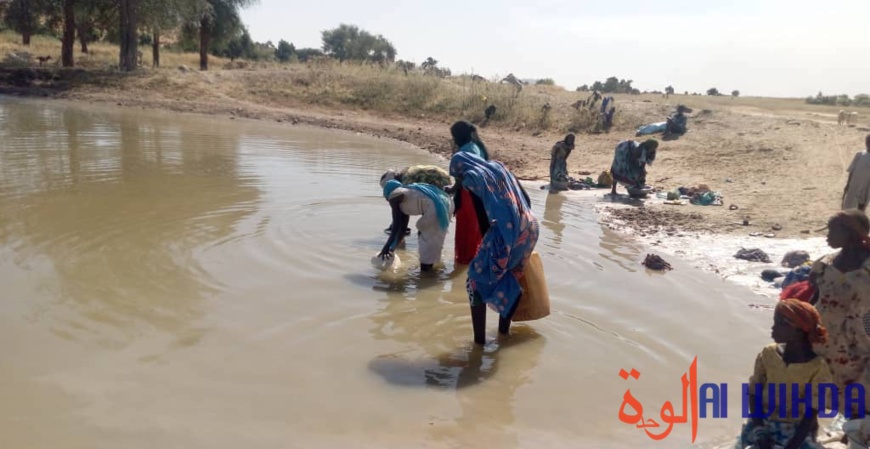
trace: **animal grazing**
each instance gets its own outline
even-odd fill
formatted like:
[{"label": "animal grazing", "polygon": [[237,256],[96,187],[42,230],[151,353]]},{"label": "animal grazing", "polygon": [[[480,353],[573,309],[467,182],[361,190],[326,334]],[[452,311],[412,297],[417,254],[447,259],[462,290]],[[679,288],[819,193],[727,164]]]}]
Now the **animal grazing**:
[{"label": "animal grazing", "polygon": [[39,60],[39,64],[40,68],[44,63],[52,59],[50,55],[48,56],[41,56],[37,57],[38,62]]},{"label": "animal grazing", "polygon": [[837,117],[838,119],[838,125],[843,125],[846,120],[847,120],[846,111],[842,110],[840,110]]}]

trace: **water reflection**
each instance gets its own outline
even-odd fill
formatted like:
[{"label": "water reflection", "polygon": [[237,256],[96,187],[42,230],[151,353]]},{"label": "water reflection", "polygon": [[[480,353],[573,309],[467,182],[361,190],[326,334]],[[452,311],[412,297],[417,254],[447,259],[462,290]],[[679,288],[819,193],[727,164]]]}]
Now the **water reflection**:
[{"label": "water reflection", "polygon": [[145,327],[171,332],[189,342],[192,323],[201,313],[202,301],[217,290],[218,283],[195,260],[194,254],[209,242],[224,240],[236,232],[235,225],[256,209],[260,193],[251,180],[238,175],[238,141],[233,135],[185,134],[178,149],[184,161],[179,168],[163,156],[164,138],[174,135],[160,130],[176,128],[171,122],[143,118],[127,112],[112,116],[87,114],[73,108],[56,109],[34,104],[6,104],[3,109],[15,109],[0,126],[0,140],[10,143],[0,153],[3,178],[0,199],[0,243],[13,248],[17,264],[30,264],[44,257],[47,263],[37,272],[59,305],[75,308],[78,313],[70,314],[57,309],[51,325],[55,334],[68,339],[93,340],[109,348],[127,343]]},{"label": "water reflection", "polygon": [[[511,431],[514,420],[515,393],[531,379],[546,339],[532,328],[522,323],[514,323],[510,336],[496,338],[483,347],[473,344],[467,294],[465,290],[466,273],[463,269],[433,277],[406,276],[385,288],[383,280],[372,282],[372,289],[387,293],[382,310],[370,316],[373,325],[371,333],[376,340],[389,339],[402,343],[406,349],[375,357],[369,364],[369,369],[390,385],[411,388],[425,388],[454,393],[462,413],[447,423],[440,423],[431,433],[432,440],[456,443],[470,443],[469,436],[486,435],[487,443],[497,443],[504,447],[515,447],[518,443]],[[497,313],[489,310],[487,316],[490,340],[495,336],[494,324],[498,319]]]},{"label": "water reflection", "polygon": [[566,226],[563,222],[562,206],[566,200],[566,197],[557,193],[549,193],[546,200],[543,221],[543,225],[549,229],[554,234],[552,241],[557,245],[561,246],[564,231]]}]

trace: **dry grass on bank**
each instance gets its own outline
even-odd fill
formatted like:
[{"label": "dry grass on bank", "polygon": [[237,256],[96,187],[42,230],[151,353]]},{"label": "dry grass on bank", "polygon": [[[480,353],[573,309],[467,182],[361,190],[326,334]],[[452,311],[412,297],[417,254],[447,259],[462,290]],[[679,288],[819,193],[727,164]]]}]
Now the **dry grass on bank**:
[{"label": "dry grass on bank", "polygon": [[[52,37],[39,35],[32,36],[30,46],[21,45],[21,35],[10,31],[2,31],[0,35],[0,60],[3,66],[14,66],[22,64],[9,57],[10,53],[27,53],[31,55],[30,65],[38,66],[37,56],[51,56],[52,60],[43,66],[48,67],[60,67],[61,53],[61,40]],[[80,46],[77,40],[75,44],[74,58],[76,67],[88,69],[104,69],[112,67],[117,67],[119,58],[119,46],[103,42],[95,42],[88,45],[89,53],[85,54],[80,52]],[[176,68],[181,65],[192,67],[199,67],[199,55],[195,53],[184,53],[162,48],[160,55],[161,65],[170,68]],[[143,67],[151,67],[152,63],[151,46],[140,46],[139,50],[143,53]],[[220,67],[227,63],[226,59],[210,56],[209,63],[215,67]]]},{"label": "dry grass on bank", "polygon": [[[513,86],[490,81],[474,81],[468,76],[439,78],[412,72],[407,74],[396,68],[384,69],[378,66],[322,61],[305,64],[254,63],[210,57],[211,70],[193,75],[178,70],[178,66],[199,67],[198,54],[177,52],[164,49],[161,54],[162,69],[151,69],[151,47],[142,47],[143,67],[135,76],[125,78],[119,87],[138,88],[170,98],[192,100],[214,99],[244,101],[264,105],[295,108],[311,106],[329,109],[360,110],[387,116],[439,121],[450,121],[460,117],[479,123],[484,123],[484,110],[492,103],[498,110],[487,126],[526,133],[594,133],[599,131],[600,118],[596,110],[576,110],[570,106],[576,101],[588,98],[589,94],[569,91],[557,86],[526,86],[519,94]],[[612,131],[626,133],[644,124],[659,121],[680,102],[698,110],[742,110],[750,114],[775,114],[786,113],[815,116],[835,120],[839,107],[808,105],[801,99],[743,98],[673,95],[666,99],[659,95],[614,95],[617,110]],[[0,33],[0,66],[38,66],[36,56],[52,56],[47,68],[59,68],[60,40],[45,36],[33,36],[31,46],[20,45],[20,35],[6,31]],[[98,42],[90,44],[90,54],[81,54],[76,43],[76,67],[103,71],[116,67],[119,49],[116,45]],[[8,55],[30,53],[31,61],[23,64]],[[90,81],[105,86],[108,80]],[[544,107],[548,102],[551,107],[547,112]]]}]

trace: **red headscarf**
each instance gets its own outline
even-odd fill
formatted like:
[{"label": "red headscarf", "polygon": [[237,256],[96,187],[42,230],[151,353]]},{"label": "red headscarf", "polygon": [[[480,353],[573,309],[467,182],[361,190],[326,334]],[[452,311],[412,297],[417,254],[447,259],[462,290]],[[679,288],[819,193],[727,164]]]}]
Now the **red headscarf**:
[{"label": "red headscarf", "polygon": [[827,330],[821,324],[821,317],[817,310],[810,304],[799,299],[793,298],[788,298],[779,302],[775,309],[775,314],[779,314],[791,324],[806,333],[811,343],[825,343],[827,340]]}]

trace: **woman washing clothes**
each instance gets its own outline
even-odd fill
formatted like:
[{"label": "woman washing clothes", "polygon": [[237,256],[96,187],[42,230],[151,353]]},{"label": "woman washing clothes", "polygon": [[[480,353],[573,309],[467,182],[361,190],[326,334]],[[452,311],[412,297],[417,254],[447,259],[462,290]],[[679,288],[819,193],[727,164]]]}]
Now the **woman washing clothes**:
[{"label": "woman washing clothes", "polygon": [[[840,251],[823,257],[814,263],[809,280],[817,289],[815,305],[821,316],[821,323],[829,332],[827,342],[814,345],[814,351],[827,360],[834,383],[838,386],[840,411],[848,419],[861,419],[863,416],[847,416],[848,411],[843,411],[845,387],[850,384],[859,383],[863,385],[866,392],[870,392],[868,363],[870,363],[870,235],[870,221],[863,211],[855,209],[840,211],[829,220],[827,240],[829,246]],[[870,395],[864,400],[870,405]],[[854,408],[850,414],[857,412]]]},{"label": "woman washing clothes", "polygon": [[500,162],[489,162],[469,152],[458,152],[451,158],[450,173],[464,189],[468,190],[471,198],[470,205],[476,210],[477,220],[483,239],[478,251],[469,268],[466,286],[470,302],[474,341],[481,345],[485,343],[485,328],[486,310],[487,304],[499,313],[499,334],[508,334],[512,318],[523,293],[519,282],[526,264],[536,245],[539,234],[539,223],[532,213],[528,196],[512,173]]},{"label": "woman washing clothes", "polygon": [[411,215],[418,215],[422,217],[417,220],[416,226],[418,230],[421,271],[430,271],[441,259],[441,254],[448,229],[453,207],[451,199],[443,190],[428,184],[414,184],[402,185],[398,180],[390,180],[385,183],[383,191],[384,198],[389,202],[392,212],[392,224],[389,238],[378,256],[382,258],[391,255],[399,244],[404,238],[404,231],[408,225]]},{"label": "woman washing clothes", "polygon": [[647,174],[646,167],[651,166],[655,159],[658,142],[652,138],[642,143],[630,140],[622,141],[617,145],[611,169],[613,180],[611,196],[616,196],[617,183],[621,184],[626,187],[631,196],[644,196],[641,192],[645,187]]},{"label": "woman washing clothes", "polygon": [[[454,203],[456,211],[455,252],[455,264],[469,265],[476,254],[482,239],[477,213],[468,190],[463,187],[458,181],[454,186],[444,189],[454,195]],[[450,127],[451,136],[457,148],[453,155],[464,153],[475,155],[485,161],[490,160],[487,148],[478,136],[476,127],[467,121],[458,121]]]},{"label": "woman washing clothes", "polygon": [[[441,167],[430,165],[412,165],[400,171],[391,169],[384,173],[380,179],[380,186],[382,190],[387,182],[394,179],[404,184],[428,184],[436,187],[442,189],[450,185],[451,181],[449,173]],[[392,225],[384,230],[385,233],[390,234]],[[405,228],[405,235],[409,235],[411,231],[410,228]]]},{"label": "woman washing clothes", "polygon": [[575,134],[568,134],[563,140],[556,143],[551,150],[550,177],[550,191],[559,191],[568,189],[569,176],[567,165],[567,159],[574,148],[575,138]]}]

